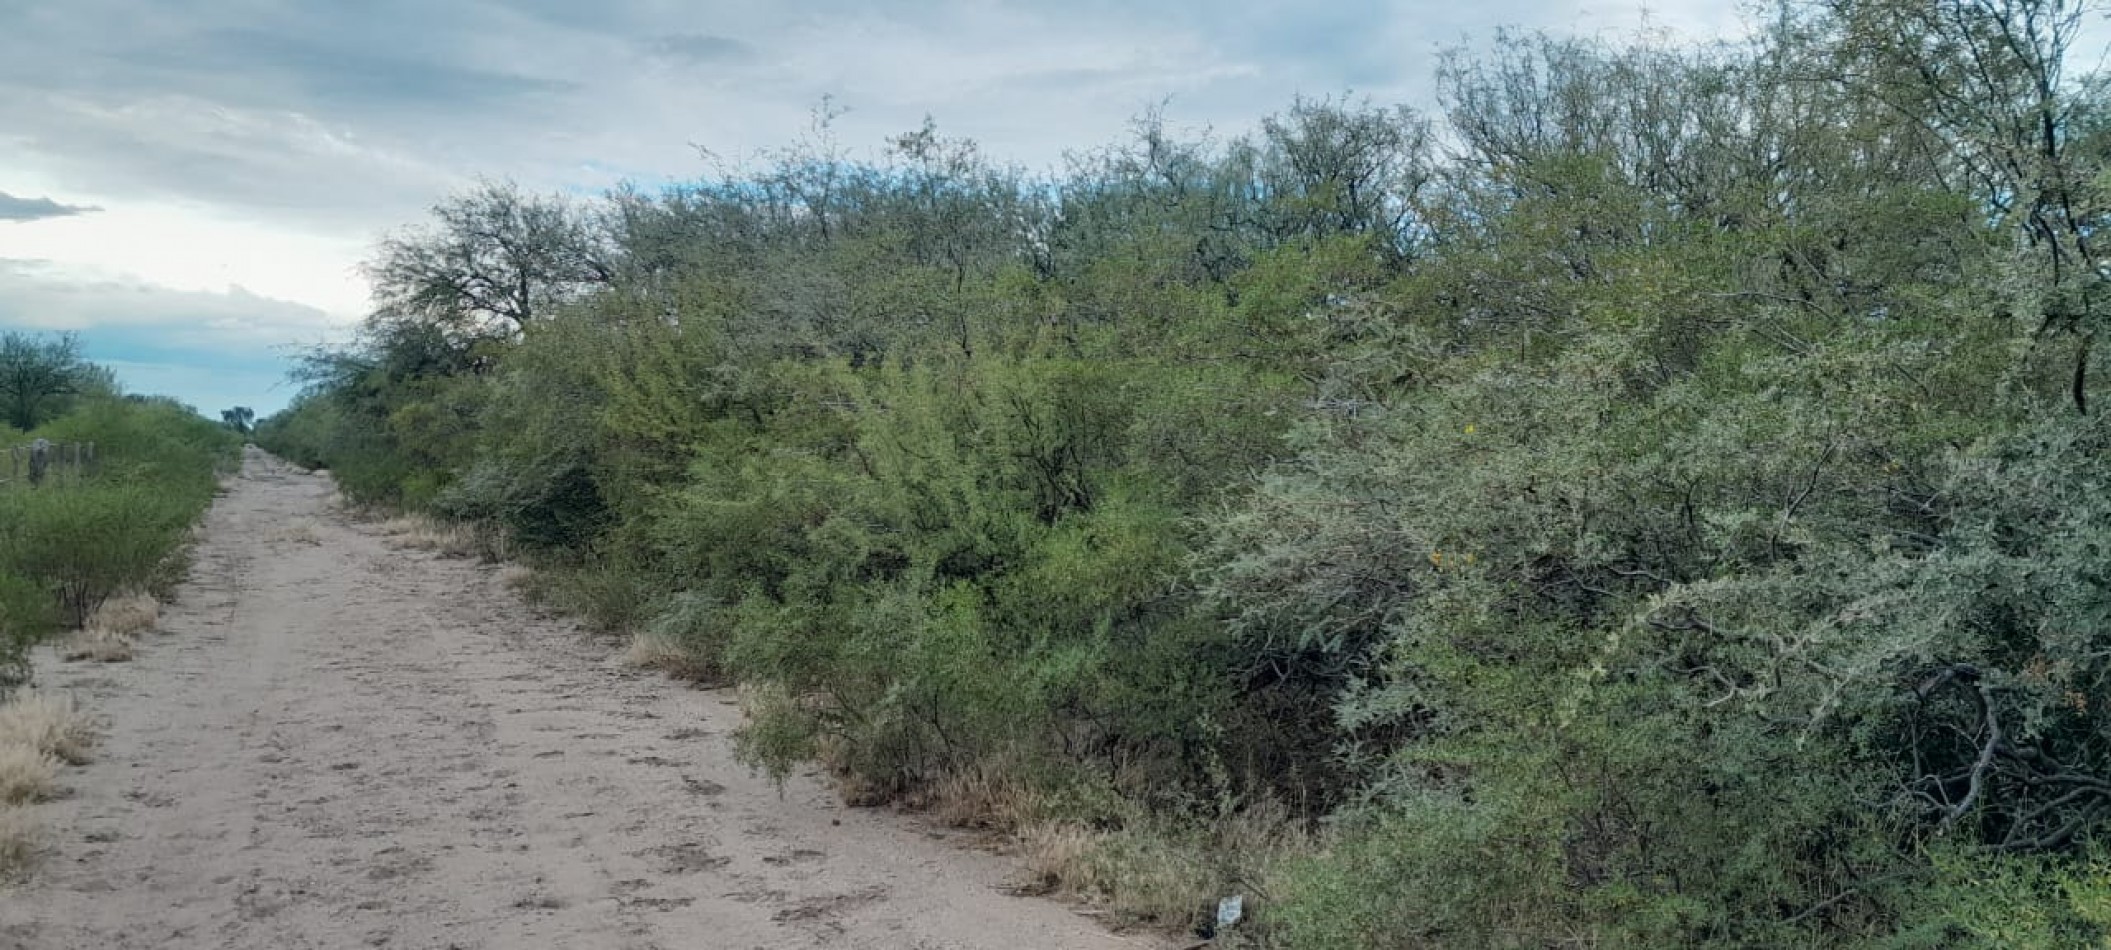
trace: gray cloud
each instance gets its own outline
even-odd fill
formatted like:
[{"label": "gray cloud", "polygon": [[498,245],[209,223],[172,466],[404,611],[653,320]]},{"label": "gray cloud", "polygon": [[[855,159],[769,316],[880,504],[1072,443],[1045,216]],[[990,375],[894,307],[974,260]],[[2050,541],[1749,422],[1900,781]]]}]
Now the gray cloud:
[{"label": "gray cloud", "polygon": [[660,59],[688,65],[706,65],[746,59],[756,54],[755,48],[745,42],[727,37],[702,33],[685,33],[660,36],[644,45],[648,52]]},{"label": "gray cloud", "polygon": [[0,191],[0,221],[11,222],[24,222],[78,215],[101,210],[91,206],[75,206],[62,204],[47,198],[22,198]]},{"label": "gray cloud", "polygon": [[[178,43],[160,44],[136,50],[128,60],[145,78],[211,88],[223,100],[295,108],[321,103],[330,110],[382,116],[489,109],[569,90],[573,83],[510,71],[461,65],[394,45],[370,47],[314,35],[271,32],[251,27],[209,30]],[[240,68],[220,76],[201,70],[201,64],[240,64]]]},{"label": "gray cloud", "polygon": [[13,153],[73,191],[122,198],[178,199],[327,230],[372,232],[415,214],[441,192],[479,172],[535,176],[561,156],[534,146],[577,115],[580,85],[550,51],[576,45],[560,32],[498,2],[430,4],[383,0],[365,4],[268,0],[238,5],[182,0],[147,5],[131,0],[72,0],[27,16],[0,33],[0,154]]},{"label": "gray cloud", "polygon": [[871,146],[933,114],[949,131],[981,138],[992,154],[1045,167],[1069,149],[1105,143],[1139,110],[1170,96],[1173,116],[1194,126],[1239,127],[1294,97],[1355,89],[1379,99],[1427,99],[1432,49],[1510,22],[1588,29],[1586,0],[1495,0],[1451,6],[1363,0],[1293,7],[1253,0],[1177,0],[1148,6],[1105,0],[911,0],[877,3],[825,0],[766,5],[655,0],[464,0],[439,5],[419,0],[160,0],[71,0],[16,17],[0,35],[0,141],[84,193],[185,198],[330,228],[376,229],[414,215],[444,190],[479,173],[517,177],[536,185],[594,188],[612,183],[591,168],[617,167],[679,178],[704,171],[689,144],[738,155],[791,139],[824,94],[854,110],[838,127],[846,143]]}]

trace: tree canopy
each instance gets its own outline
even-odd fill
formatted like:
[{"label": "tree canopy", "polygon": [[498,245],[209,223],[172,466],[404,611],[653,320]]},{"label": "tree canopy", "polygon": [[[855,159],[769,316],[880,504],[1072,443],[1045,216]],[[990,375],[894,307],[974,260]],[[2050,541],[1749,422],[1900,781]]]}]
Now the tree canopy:
[{"label": "tree canopy", "polygon": [[75,394],[88,383],[89,367],[82,359],[77,338],[70,335],[41,336],[11,331],[0,335],[0,405],[4,405],[7,423],[20,430],[31,430],[55,413],[62,399]]}]

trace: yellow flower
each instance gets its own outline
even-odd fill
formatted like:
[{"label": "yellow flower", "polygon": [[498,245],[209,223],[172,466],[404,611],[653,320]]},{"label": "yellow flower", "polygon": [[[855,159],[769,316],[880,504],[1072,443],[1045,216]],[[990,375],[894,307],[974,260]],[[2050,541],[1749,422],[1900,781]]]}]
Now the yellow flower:
[{"label": "yellow flower", "polygon": [[1443,554],[1439,551],[1432,551],[1428,558],[1434,567],[1441,569],[1443,565]]},{"label": "yellow flower", "polygon": [[1476,434],[1476,426],[1472,424],[1467,424],[1464,428],[1464,433],[1468,435]]}]

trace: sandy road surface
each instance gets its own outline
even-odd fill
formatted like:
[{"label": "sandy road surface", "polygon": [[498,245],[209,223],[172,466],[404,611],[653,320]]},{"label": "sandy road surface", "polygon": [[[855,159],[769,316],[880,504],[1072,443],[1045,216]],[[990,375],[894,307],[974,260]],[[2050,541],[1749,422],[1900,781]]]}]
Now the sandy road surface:
[{"label": "sandy road surface", "polygon": [[97,761],[66,776],[74,794],[37,808],[53,847],[33,880],[0,896],[0,948],[667,948],[1135,948],[1149,941],[1109,934],[1064,906],[1005,894],[1010,865],[895,815],[846,809],[812,780],[779,790],[733,761],[729,736],[738,715],[727,694],[690,690],[615,667],[605,650],[518,603],[488,567],[395,550],[327,508],[328,484],[255,454],[210,515],[193,577],[131,665],[43,667],[44,686],[73,693],[109,727]]}]

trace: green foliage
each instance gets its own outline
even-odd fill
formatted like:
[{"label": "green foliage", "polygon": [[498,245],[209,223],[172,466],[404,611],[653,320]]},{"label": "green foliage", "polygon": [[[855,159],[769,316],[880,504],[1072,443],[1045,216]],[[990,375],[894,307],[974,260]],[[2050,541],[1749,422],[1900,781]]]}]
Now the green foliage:
[{"label": "green foliage", "polygon": [[32,429],[64,408],[66,400],[82,392],[92,381],[90,367],[81,360],[78,339],[68,334],[42,338],[26,333],[11,331],[0,335],[0,411],[5,413],[5,422],[20,430]]},{"label": "green foliage", "polygon": [[0,495],[0,571],[20,577],[39,579],[56,596],[65,621],[78,628],[105,599],[127,588],[146,584],[159,561],[177,544],[197,510],[187,499],[145,484],[94,484],[37,491],[14,491]]},{"label": "green foliage", "polygon": [[[1056,799],[1082,788],[1121,805],[1072,810],[1112,833],[1102,870],[1158,892],[1245,882],[1263,894],[1249,938],[1287,947],[1532,946],[2071,945],[2104,939],[2098,835],[2111,806],[2106,428],[2090,404],[2102,371],[2104,86],[2059,71],[2076,11],[2050,2],[1849,0],[1785,11],[1751,44],[1693,50],[1518,37],[1443,67],[1444,124],[1359,102],[1300,101],[1245,139],[1178,141],[1157,117],[1049,181],[997,167],[929,126],[899,138],[883,163],[848,162],[826,131],[755,170],[654,194],[619,192],[591,236],[559,214],[516,236],[564,232],[564,262],[512,310],[430,294],[376,316],[355,352],[318,356],[303,400],[258,430],[274,451],[337,471],[348,494],[500,525],[555,569],[552,594],[611,629],[643,630],[752,688],[744,754],[779,774],[815,756],[878,796],[994,773]],[[1229,828],[1277,805],[1320,834],[1308,853],[1235,877],[1195,869],[1250,866]],[[456,213],[419,247],[472,240]]]},{"label": "green foliage", "polygon": [[57,443],[94,443],[97,462],[82,478],[55,481],[40,487],[0,484],[0,687],[18,685],[27,671],[27,650],[60,626],[79,627],[106,598],[131,589],[163,589],[189,529],[217,491],[219,476],[235,464],[240,441],[231,431],[170,400],[108,397],[86,401],[30,434]]},{"label": "green foliage", "polygon": [[56,628],[58,611],[50,593],[32,579],[0,571],[0,694],[7,693],[27,682],[30,676],[29,651]]},{"label": "green foliage", "polygon": [[240,437],[176,402],[157,398],[127,397],[94,400],[30,434],[59,443],[94,443],[97,447],[98,483],[153,486],[199,511],[217,486],[219,475],[233,471],[239,462]]},{"label": "green foliage", "polygon": [[1929,916],[1960,938],[1950,945],[1995,948],[2111,947],[2111,866],[2100,847],[2091,847],[2073,860],[2049,860],[2039,857],[1995,859],[1966,851],[1946,850],[1933,855],[1937,878],[1927,895]]}]

